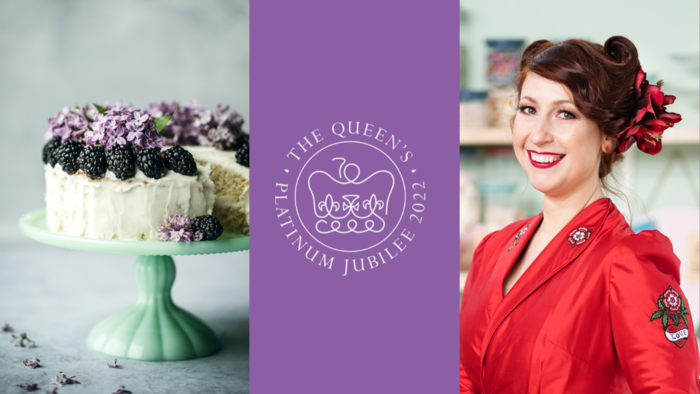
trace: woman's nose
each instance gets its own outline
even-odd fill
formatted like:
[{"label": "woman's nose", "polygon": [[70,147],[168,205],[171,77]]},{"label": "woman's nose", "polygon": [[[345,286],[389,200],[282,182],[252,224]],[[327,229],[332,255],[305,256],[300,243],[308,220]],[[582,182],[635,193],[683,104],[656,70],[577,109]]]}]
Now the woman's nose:
[{"label": "woman's nose", "polygon": [[533,125],[533,129],[529,137],[532,143],[539,146],[549,143],[553,141],[553,135],[551,132],[551,128],[552,126],[549,121],[545,118],[541,118]]}]

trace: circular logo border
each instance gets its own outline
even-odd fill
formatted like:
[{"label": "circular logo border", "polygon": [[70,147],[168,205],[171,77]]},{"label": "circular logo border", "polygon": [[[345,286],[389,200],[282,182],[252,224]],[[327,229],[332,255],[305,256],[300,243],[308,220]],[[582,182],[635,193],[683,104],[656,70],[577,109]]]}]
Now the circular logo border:
[{"label": "circular logo border", "polygon": [[[297,216],[305,231],[317,242],[325,247],[339,252],[354,253],[365,251],[373,248],[381,244],[385,241],[395,232],[402,220],[405,211],[407,194],[405,181],[399,168],[389,155],[382,150],[373,145],[359,141],[340,141],[321,148],[309,158],[299,172],[295,185],[294,194],[294,203]],[[339,144],[344,144],[346,143],[354,143],[366,145],[378,151],[387,157],[397,170],[402,182],[404,193],[403,205],[401,215],[395,226],[385,238],[373,245],[364,249],[358,250],[344,250],[331,247],[318,240],[305,226],[298,210],[297,201],[297,194],[299,179],[307,164],[319,153],[326,149]]]}]

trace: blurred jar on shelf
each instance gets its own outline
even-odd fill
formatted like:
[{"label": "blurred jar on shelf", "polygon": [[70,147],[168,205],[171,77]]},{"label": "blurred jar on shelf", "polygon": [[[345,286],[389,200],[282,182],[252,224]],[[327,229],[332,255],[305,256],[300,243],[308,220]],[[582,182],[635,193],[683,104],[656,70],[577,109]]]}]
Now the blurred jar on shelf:
[{"label": "blurred jar on shelf", "polygon": [[487,79],[491,87],[500,88],[511,86],[514,78],[517,74],[521,55],[520,50],[526,42],[522,39],[487,39],[486,42],[488,48],[487,71]]},{"label": "blurred jar on shelf", "polygon": [[504,129],[509,127],[510,118],[515,114],[515,110],[517,103],[517,94],[513,86],[513,81],[518,71],[521,54],[521,49],[525,42],[523,39],[486,39],[488,49],[487,70],[487,79],[490,85],[487,101],[488,113],[490,114],[489,121],[490,126],[500,129]]},{"label": "blurred jar on shelf", "polygon": [[509,129],[510,125],[510,120],[516,112],[517,102],[517,93],[513,87],[509,87],[505,88],[490,88],[487,99],[487,112],[489,116],[488,122],[490,126],[500,130]]},{"label": "blurred jar on shelf", "polygon": [[474,90],[464,89],[460,91],[460,129],[474,129],[485,128],[489,126],[490,122],[486,100],[489,92],[485,90]]},{"label": "blurred jar on shelf", "polygon": [[479,193],[475,184],[476,175],[472,173],[460,171],[460,209],[459,213],[460,223],[460,270],[465,271],[470,268],[474,250],[473,247],[473,230],[479,224],[480,214],[480,208]]}]

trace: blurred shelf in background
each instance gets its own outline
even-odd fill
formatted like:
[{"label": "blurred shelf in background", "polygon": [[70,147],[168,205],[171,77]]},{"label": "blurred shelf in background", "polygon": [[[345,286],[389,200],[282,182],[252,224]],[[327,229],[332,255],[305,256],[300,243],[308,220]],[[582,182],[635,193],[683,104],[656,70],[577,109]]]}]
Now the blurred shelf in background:
[{"label": "blurred shelf in background", "polygon": [[[476,129],[470,128],[462,128],[460,131],[460,146],[508,146],[512,145],[512,138],[510,130],[495,128],[480,128]],[[666,130],[663,137],[662,143],[673,145],[696,145],[700,144],[700,128],[694,127],[675,127]]]}]

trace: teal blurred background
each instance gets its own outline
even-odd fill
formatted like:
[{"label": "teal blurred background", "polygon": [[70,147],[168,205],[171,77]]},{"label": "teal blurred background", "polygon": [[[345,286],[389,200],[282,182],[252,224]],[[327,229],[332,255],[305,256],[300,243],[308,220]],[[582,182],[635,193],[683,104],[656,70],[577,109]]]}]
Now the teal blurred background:
[{"label": "teal blurred background", "polygon": [[[565,2],[545,0],[534,3],[509,0],[477,1],[461,0],[460,5],[460,27],[461,89],[488,90],[493,88],[487,78],[487,39],[523,39],[526,45],[538,39],[560,41],[570,38],[582,38],[602,44],[613,35],[624,35],[636,45],[642,67],[647,72],[650,83],[664,79],[664,93],[677,96],[677,101],[668,110],[682,114],[684,120],[665,132],[662,152],[655,156],[644,154],[634,147],[629,150],[624,161],[616,166],[615,175],[619,181],[617,188],[623,191],[627,201],[612,196],[615,203],[637,230],[655,228],[671,238],[675,252],[681,260],[682,287],[688,297],[696,322],[698,317],[699,256],[700,152],[700,69],[699,62],[700,30],[699,25],[700,3],[695,0],[681,0],[672,2],[591,0],[586,2]],[[462,269],[466,272],[470,264],[474,246],[486,232],[502,227],[498,217],[486,218],[489,206],[503,206],[513,209],[519,217],[536,215],[542,208],[542,195],[532,188],[512,153],[510,131],[504,126],[469,126],[464,114],[478,114],[478,101],[468,112],[463,112],[461,131],[462,204],[461,209]]]}]

